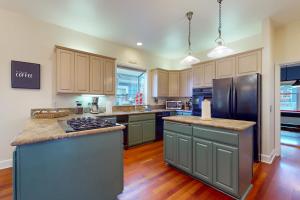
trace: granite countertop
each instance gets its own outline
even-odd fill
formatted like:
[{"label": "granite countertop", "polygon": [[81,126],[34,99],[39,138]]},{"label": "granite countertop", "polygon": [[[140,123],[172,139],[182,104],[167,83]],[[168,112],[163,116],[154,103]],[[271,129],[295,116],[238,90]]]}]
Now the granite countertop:
[{"label": "granite countertop", "polygon": [[23,145],[47,141],[73,137],[85,135],[102,133],[106,132],[110,132],[124,129],[124,126],[120,126],[104,128],[76,132],[66,133],[60,125],[59,126],[58,120],[67,120],[72,118],[83,117],[95,117],[99,116],[102,117],[111,116],[128,115],[132,115],[152,113],[162,112],[166,111],[170,111],[172,110],[159,109],[149,111],[144,111],[122,112],[103,113],[97,114],[88,114],[90,113],[79,115],[70,115],[66,117],[61,118],[49,119],[30,119],[27,121],[23,130],[14,140],[11,144],[13,146]]},{"label": "granite countertop", "polygon": [[250,121],[233,120],[227,119],[213,118],[210,120],[202,120],[201,117],[193,116],[171,116],[169,117],[165,117],[162,119],[169,121],[182,123],[198,125],[210,126],[212,127],[228,129],[238,131],[242,131],[255,125],[257,123]]}]

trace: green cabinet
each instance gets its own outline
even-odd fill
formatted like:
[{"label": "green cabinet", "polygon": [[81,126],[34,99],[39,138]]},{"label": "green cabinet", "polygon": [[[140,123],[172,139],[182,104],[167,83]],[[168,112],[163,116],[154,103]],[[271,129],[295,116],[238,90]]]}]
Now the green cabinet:
[{"label": "green cabinet", "polygon": [[177,135],[177,150],[176,148],[177,154],[177,167],[187,172],[191,173],[192,171],[192,138],[193,137],[184,135],[178,134]]},{"label": "green cabinet", "polygon": [[212,169],[213,163],[212,146],[213,146],[212,142],[209,141],[196,138],[193,138],[193,175],[198,178],[206,182],[211,184],[213,181],[213,167]]},{"label": "green cabinet", "polygon": [[145,142],[153,141],[155,138],[155,120],[151,120],[147,121],[144,121],[142,124],[143,129],[142,133],[143,137],[142,135],[142,141]]},{"label": "green cabinet", "polygon": [[153,114],[143,114],[139,115],[135,115],[129,116],[128,133],[128,146],[132,146],[136,145],[155,140],[155,115]]},{"label": "green cabinet", "polygon": [[228,192],[235,195],[238,194],[238,148],[216,143],[213,143],[213,184],[224,191]]},{"label": "green cabinet", "polygon": [[177,149],[176,151],[176,146],[177,134],[169,131],[164,130],[164,157],[166,161],[167,162],[173,165],[175,165],[177,162],[176,155]]},{"label": "green cabinet", "polygon": [[142,136],[143,130],[143,124],[140,122],[131,122],[133,123],[129,123],[128,128],[128,140],[129,146],[131,146],[139,144],[143,142],[143,134]]}]

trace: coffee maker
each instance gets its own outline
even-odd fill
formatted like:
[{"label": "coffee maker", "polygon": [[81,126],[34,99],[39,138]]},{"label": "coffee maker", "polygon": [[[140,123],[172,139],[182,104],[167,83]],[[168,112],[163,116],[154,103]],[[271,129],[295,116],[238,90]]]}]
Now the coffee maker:
[{"label": "coffee maker", "polygon": [[92,114],[98,114],[99,112],[99,108],[98,103],[99,97],[92,97],[92,103],[90,111]]}]

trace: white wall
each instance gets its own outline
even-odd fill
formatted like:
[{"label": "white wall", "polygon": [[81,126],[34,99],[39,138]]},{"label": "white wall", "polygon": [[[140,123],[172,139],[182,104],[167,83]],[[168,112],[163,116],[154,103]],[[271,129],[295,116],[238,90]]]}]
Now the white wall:
[{"label": "white wall", "polygon": [[[25,122],[30,117],[30,108],[61,106],[73,105],[75,96],[57,96],[55,93],[54,70],[55,62],[54,47],[56,44],[72,48],[104,55],[117,58],[117,63],[123,63],[134,62],[139,66],[146,68],[153,66],[165,67],[170,66],[170,61],[166,59],[156,56],[140,50],[131,48],[102,40],[77,32],[35,20],[31,18],[19,15],[8,11],[0,10],[0,27],[1,25],[0,40],[1,51],[0,58],[0,92],[1,90],[0,101],[2,114],[0,122],[0,168],[10,164],[13,149],[10,144],[14,137],[21,132]],[[41,90],[12,89],[10,83],[10,64],[11,60],[16,60],[37,63],[41,64]]]}]

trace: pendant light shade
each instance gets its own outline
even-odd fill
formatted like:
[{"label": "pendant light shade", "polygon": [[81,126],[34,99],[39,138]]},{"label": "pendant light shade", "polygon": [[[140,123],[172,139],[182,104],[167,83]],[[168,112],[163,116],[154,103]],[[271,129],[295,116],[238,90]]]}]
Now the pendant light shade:
[{"label": "pendant light shade", "polygon": [[225,46],[225,43],[222,37],[222,17],[221,13],[222,9],[222,1],[224,0],[217,0],[217,1],[219,4],[219,18],[218,37],[215,41],[217,45],[213,50],[209,52],[207,56],[211,58],[218,58],[226,56],[232,54],[234,51],[231,49]]},{"label": "pendant light shade", "polygon": [[186,57],[180,62],[181,64],[186,66],[187,65],[192,65],[197,63],[201,61],[197,58],[193,56],[192,57],[191,42],[191,20],[193,15],[193,11],[192,13],[191,11],[187,13],[186,16],[189,21],[189,27],[188,44],[189,47],[188,52],[188,56]]}]

